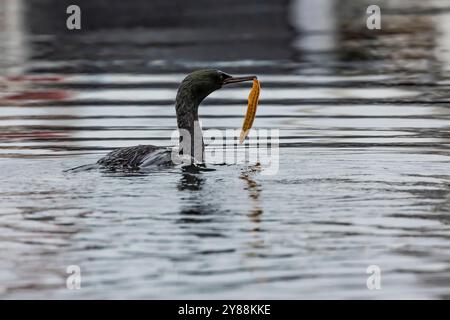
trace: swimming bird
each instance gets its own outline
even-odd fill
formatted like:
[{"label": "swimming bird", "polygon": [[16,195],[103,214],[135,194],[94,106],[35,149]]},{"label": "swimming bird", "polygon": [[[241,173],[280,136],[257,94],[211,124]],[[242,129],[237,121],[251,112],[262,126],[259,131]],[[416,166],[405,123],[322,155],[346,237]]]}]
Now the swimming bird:
[{"label": "swimming bird", "polygon": [[[186,158],[193,163],[200,164],[204,163],[204,145],[202,131],[199,124],[198,111],[199,106],[206,97],[213,92],[221,88],[225,85],[247,81],[251,81],[257,77],[255,76],[234,77],[224,72],[214,69],[196,70],[186,76],[179,86],[175,102],[177,124],[180,135],[180,140],[176,154],[186,162]],[[139,145],[137,146],[115,149],[97,162],[97,166],[112,169],[124,169],[133,170],[153,166],[170,166],[175,164],[173,154],[173,148],[155,146],[153,145]]]}]

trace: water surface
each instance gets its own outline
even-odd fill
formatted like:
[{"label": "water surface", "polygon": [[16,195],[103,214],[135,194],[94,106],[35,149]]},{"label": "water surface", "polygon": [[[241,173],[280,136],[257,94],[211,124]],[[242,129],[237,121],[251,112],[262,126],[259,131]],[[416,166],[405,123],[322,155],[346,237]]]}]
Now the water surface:
[{"label": "water surface", "polygon": [[[37,23],[47,16],[34,10],[33,20],[25,20],[18,14],[34,8],[16,0],[0,6],[2,47],[0,91],[0,298],[284,298],[381,299],[404,298],[450,298],[450,180],[449,165],[450,9],[445,1],[397,1],[383,6],[383,31],[370,31],[364,28],[365,7],[348,0],[335,10],[327,1],[268,2],[263,6],[238,4],[231,14],[237,25],[230,33],[224,24],[200,20],[197,9],[185,12],[181,23],[166,22],[142,27],[127,24],[113,33],[90,22],[82,33],[72,34]],[[268,176],[249,164],[222,166],[210,165],[215,171],[188,174],[177,167],[145,173],[63,172],[70,168],[94,162],[113,148],[141,144],[168,145],[176,123],[173,103],[178,82],[191,70],[210,66],[235,74],[257,74],[262,84],[261,102],[254,128],[280,129],[280,154],[279,173]],[[249,87],[243,84],[214,92],[199,109],[204,129],[239,129],[242,123]],[[82,290],[66,290],[66,266],[79,265],[82,271]],[[378,265],[382,272],[381,290],[367,290],[367,266]],[[305,8],[319,16],[317,24],[303,24]],[[221,9],[205,8],[213,20]],[[274,23],[260,32],[269,17]]]}]

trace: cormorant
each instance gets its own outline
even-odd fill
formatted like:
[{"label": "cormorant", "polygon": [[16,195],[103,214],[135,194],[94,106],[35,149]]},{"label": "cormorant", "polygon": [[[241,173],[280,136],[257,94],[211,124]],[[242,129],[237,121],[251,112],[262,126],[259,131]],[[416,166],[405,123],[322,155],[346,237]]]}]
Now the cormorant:
[{"label": "cormorant", "polygon": [[[202,164],[204,161],[204,147],[202,131],[199,125],[198,116],[198,108],[201,102],[210,94],[228,84],[248,81],[252,81],[256,76],[234,77],[219,70],[210,69],[196,71],[189,74],[181,83],[177,92],[175,105],[178,129],[180,133],[180,140],[177,152],[177,155],[195,164]],[[151,166],[169,166],[174,164],[173,153],[172,148],[149,145],[139,145],[137,146],[116,149],[99,160],[96,165],[104,168],[116,170],[134,170]]]}]

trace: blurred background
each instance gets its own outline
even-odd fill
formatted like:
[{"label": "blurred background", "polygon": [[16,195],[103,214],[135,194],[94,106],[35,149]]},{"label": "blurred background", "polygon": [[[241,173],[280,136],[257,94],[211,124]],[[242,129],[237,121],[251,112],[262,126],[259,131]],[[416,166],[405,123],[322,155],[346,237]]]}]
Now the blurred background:
[{"label": "blurred background", "polygon": [[[450,283],[449,204],[450,7],[448,0],[252,0],[192,1],[170,0],[0,0],[0,248],[0,298],[235,298],[449,298]],[[232,74],[257,74],[262,84],[261,100],[254,128],[280,129],[280,172],[275,176],[264,176],[244,165],[214,167],[216,171],[198,175],[186,175],[174,170],[131,176],[101,172],[63,173],[66,169],[93,162],[115,147],[143,144],[169,145],[176,122],[173,105],[177,86],[186,74],[200,68],[217,68]],[[199,110],[204,129],[239,129],[242,123],[249,89],[244,83],[212,93]],[[65,289],[66,267],[71,264],[80,265],[83,275],[83,290],[75,291]],[[377,264],[383,272],[382,290],[369,291],[366,286],[366,267]],[[74,3],[81,8],[81,30],[66,29],[66,8]],[[381,7],[381,30],[367,30],[367,6],[375,4]]]},{"label": "blurred background", "polygon": [[[382,61],[388,59],[400,62],[421,60],[422,70],[439,72],[436,60],[445,60],[448,52],[448,26],[446,1],[379,1],[321,0],[263,1],[251,0],[244,2],[229,0],[216,3],[205,0],[194,1],[188,5],[181,1],[142,1],[136,0],[126,3],[116,0],[75,1],[37,0],[23,1],[3,0],[1,4],[2,46],[7,54],[2,55],[2,68],[16,68],[36,72],[50,71],[79,72],[136,72],[143,73],[151,71],[166,72],[192,68],[196,65],[221,65],[234,69],[249,67],[267,71],[282,71],[299,72],[314,66],[336,68],[347,62],[371,62],[372,71],[384,72]],[[366,29],[366,9],[371,3],[382,7],[382,32]],[[66,8],[73,3],[79,5],[82,11],[82,30],[73,31],[66,29]],[[386,50],[374,50],[377,44],[384,45]]]}]

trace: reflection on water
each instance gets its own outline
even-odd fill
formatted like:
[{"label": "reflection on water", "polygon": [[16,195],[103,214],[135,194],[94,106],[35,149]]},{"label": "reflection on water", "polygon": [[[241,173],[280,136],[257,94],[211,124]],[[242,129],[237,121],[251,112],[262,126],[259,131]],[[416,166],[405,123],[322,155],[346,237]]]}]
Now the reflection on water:
[{"label": "reflection on water", "polygon": [[[242,172],[240,178],[247,183],[245,188],[249,193],[249,197],[253,203],[253,207],[248,215],[251,220],[256,223],[260,222],[261,220],[260,216],[262,215],[263,211],[261,207],[259,198],[260,198],[261,189],[261,185],[256,182],[252,177],[253,173],[260,172],[260,164],[255,164],[257,165],[251,167],[244,172]],[[257,227],[254,231],[258,231]]]},{"label": "reflection on water", "polygon": [[[372,1],[278,0],[223,1],[212,4],[201,1],[188,6],[178,0],[161,2],[135,1],[128,3],[112,0],[106,9],[100,1],[87,1],[83,8],[83,31],[74,33],[64,29],[66,0],[7,0],[0,2],[0,160],[0,298],[450,298],[449,157],[450,52],[449,9],[446,1],[378,1],[383,11],[381,32],[365,29],[365,10]],[[211,66],[234,74],[257,74],[263,85],[255,127],[280,129],[280,170],[276,176],[261,175],[262,166],[210,166],[211,171],[194,168],[170,168],[153,172],[125,174],[93,170],[86,172],[64,172],[70,168],[94,162],[112,148],[140,144],[171,145],[170,137],[176,124],[173,103],[178,83],[188,71]],[[203,129],[239,129],[243,118],[249,87],[242,84],[213,93],[199,110]],[[81,291],[65,290],[66,266],[80,265],[83,277]],[[382,271],[382,291],[371,291],[366,288],[367,266],[378,265]]]}]

